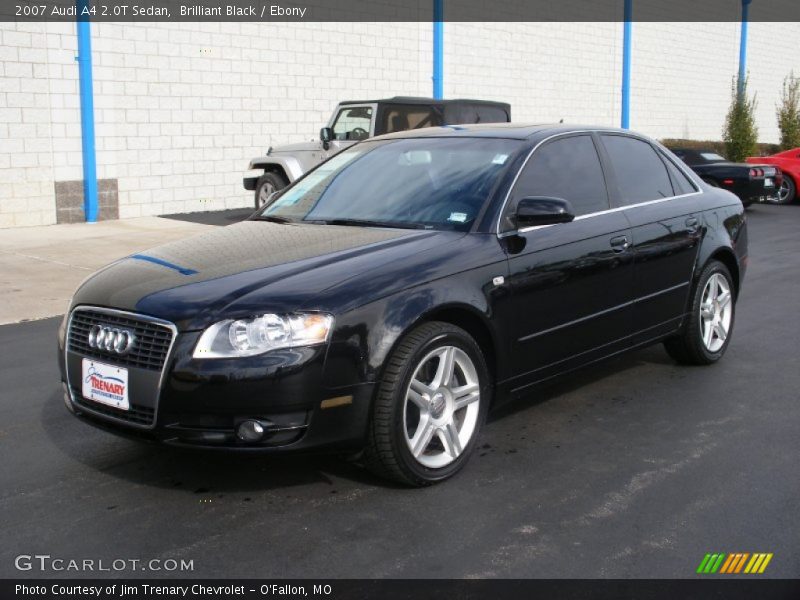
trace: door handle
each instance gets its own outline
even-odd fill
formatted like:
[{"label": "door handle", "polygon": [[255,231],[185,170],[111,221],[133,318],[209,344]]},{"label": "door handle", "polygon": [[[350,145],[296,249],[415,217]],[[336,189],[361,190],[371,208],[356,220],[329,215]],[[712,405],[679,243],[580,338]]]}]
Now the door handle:
[{"label": "door handle", "polygon": [[686,226],[692,233],[696,232],[699,228],[699,220],[695,217],[688,217],[685,222]]},{"label": "door handle", "polygon": [[630,241],[628,237],[623,235],[615,237],[610,239],[610,244],[614,252],[622,252],[626,250],[630,247]]}]

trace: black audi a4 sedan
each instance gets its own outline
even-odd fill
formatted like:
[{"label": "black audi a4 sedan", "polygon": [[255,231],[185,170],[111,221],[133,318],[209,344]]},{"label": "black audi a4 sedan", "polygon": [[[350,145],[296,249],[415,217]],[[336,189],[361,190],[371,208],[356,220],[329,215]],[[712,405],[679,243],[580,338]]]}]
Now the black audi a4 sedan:
[{"label": "black audi a4 sedan", "polygon": [[60,361],[66,406],[77,416],[107,430],[183,446],[265,452],[320,450],[353,454],[374,471],[410,485],[426,485],[454,475],[474,451],[488,409],[512,398],[529,396],[539,383],[618,353],[660,342],[678,363],[711,364],[722,357],[731,339],[738,296],[747,263],[747,232],[742,203],[732,193],[706,185],[665,148],[645,137],[618,129],[508,125],[441,127],[370,138],[339,153],[278,194],[248,220],[118,260],[88,279],[77,291],[60,330]]}]

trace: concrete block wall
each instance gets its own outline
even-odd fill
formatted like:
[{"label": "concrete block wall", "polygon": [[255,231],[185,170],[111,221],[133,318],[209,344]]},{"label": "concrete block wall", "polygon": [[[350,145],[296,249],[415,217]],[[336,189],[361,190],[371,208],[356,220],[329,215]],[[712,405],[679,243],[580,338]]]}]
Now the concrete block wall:
[{"label": "concrete block wall", "polygon": [[[620,126],[622,23],[448,23],[445,30],[445,95],[503,99],[511,103],[513,120],[524,122],[565,122]],[[657,138],[720,139],[730,99],[731,81],[738,72],[740,24],[736,22],[711,23],[637,22],[633,26],[631,108],[631,128]],[[774,112],[783,79],[792,69],[800,77],[800,55],[795,48],[800,37],[800,23],[754,23],[749,23],[748,66],[750,91],[758,96],[757,120],[762,142],[775,143],[780,139]]]},{"label": "concrete block wall", "polygon": [[634,23],[631,104],[631,127],[658,138],[721,139],[723,122],[730,103],[731,79],[738,71],[739,24],[732,22],[717,23]]},{"label": "concrete block wall", "polygon": [[[241,178],[249,160],[272,146],[315,138],[339,100],[430,93],[431,32],[429,23],[312,23],[276,26],[252,23],[101,23],[92,25],[97,166],[98,179],[117,182],[120,218],[247,206],[252,204],[252,193],[242,189]],[[0,190],[0,227],[56,223],[56,183],[82,179],[82,162],[75,24],[34,24],[0,23]]]},{"label": "concrete block wall", "polygon": [[[314,138],[339,100],[431,93],[432,36],[430,23],[305,23],[286,25],[247,23],[104,23],[92,25],[98,177],[116,190],[120,218],[251,205],[251,195],[240,184],[247,161],[272,146]],[[515,121],[619,124],[622,36],[621,23],[446,23],[445,28],[445,96],[496,99],[510,102]],[[82,177],[75,23],[0,23],[0,227],[56,223],[56,182],[72,182]],[[655,137],[719,138],[729,101],[730,81],[738,69],[739,23],[634,23],[632,127]],[[783,78],[793,68],[800,75],[800,56],[796,51],[799,23],[750,23],[748,63],[752,90],[758,94],[758,122],[763,142],[778,140],[774,111]]]},{"label": "concrete block wall", "polygon": [[428,88],[430,50],[425,40],[427,26],[419,23],[384,24],[320,23],[280,26],[251,23],[181,23],[142,27],[118,24],[99,24],[94,31],[96,99],[99,177],[119,179],[120,217],[239,207],[251,203],[250,193],[242,189],[241,178],[250,158],[263,154],[269,146],[315,138],[339,100],[400,94],[424,94]]},{"label": "concrete block wall", "polygon": [[800,77],[800,23],[749,23],[748,63],[749,91],[756,94],[757,105],[756,112],[756,121],[759,128],[759,137],[761,141],[778,143],[780,135],[776,119],[776,107],[779,101],[784,78],[793,70],[795,76]]},{"label": "concrete block wall", "polygon": [[507,101],[511,104],[513,121],[540,123],[557,122],[562,118],[569,123],[617,125],[619,121],[622,37],[619,23],[449,23],[445,25],[445,65],[444,88],[446,97],[474,97]]},{"label": "concrete block wall", "polygon": [[48,224],[55,222],[54,182],[58,179],[57,166],[74,155],[80,160],[80,131],[78,105],[77,67],[74,62],[75,26],[37,23],[0,23],[0,184],[0,227]]}]

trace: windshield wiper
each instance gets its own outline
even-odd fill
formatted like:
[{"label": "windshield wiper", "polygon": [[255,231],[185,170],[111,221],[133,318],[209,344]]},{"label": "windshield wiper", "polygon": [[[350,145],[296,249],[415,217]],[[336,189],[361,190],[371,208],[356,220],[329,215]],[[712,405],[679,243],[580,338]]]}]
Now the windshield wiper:
[{"label": "windshield wiper", "polygon": [[294,221],[286,217],[279,216],[273,215],[258,215],[250,218],[250,220],[271,222],[283,224],[293,223]]},{"label": "windshield wiper", "polygon": [[426,225],[419,223],[397,222],[385,221],[369,220],[345,218],[337,218],[323,221],[327,225],[355,226],[370,227],[380,227],[406,229],[427,229]]}]

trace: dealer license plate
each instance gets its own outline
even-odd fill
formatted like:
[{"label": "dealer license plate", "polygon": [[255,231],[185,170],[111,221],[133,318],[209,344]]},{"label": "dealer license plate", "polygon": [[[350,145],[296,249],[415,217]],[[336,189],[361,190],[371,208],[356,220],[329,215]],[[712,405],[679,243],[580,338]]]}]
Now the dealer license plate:
[{"label": "dealer license plate", "polygon": [[84,398],[123,410],[129,410],[128,385],[128,369],[112,366],[89,359],[82,358],[82,394]]},{"label": "dealer license plate", "polygon": [[774,187],[774,182],[773,178],[765,178],[764,182],[764,186],[767,187]]}]

